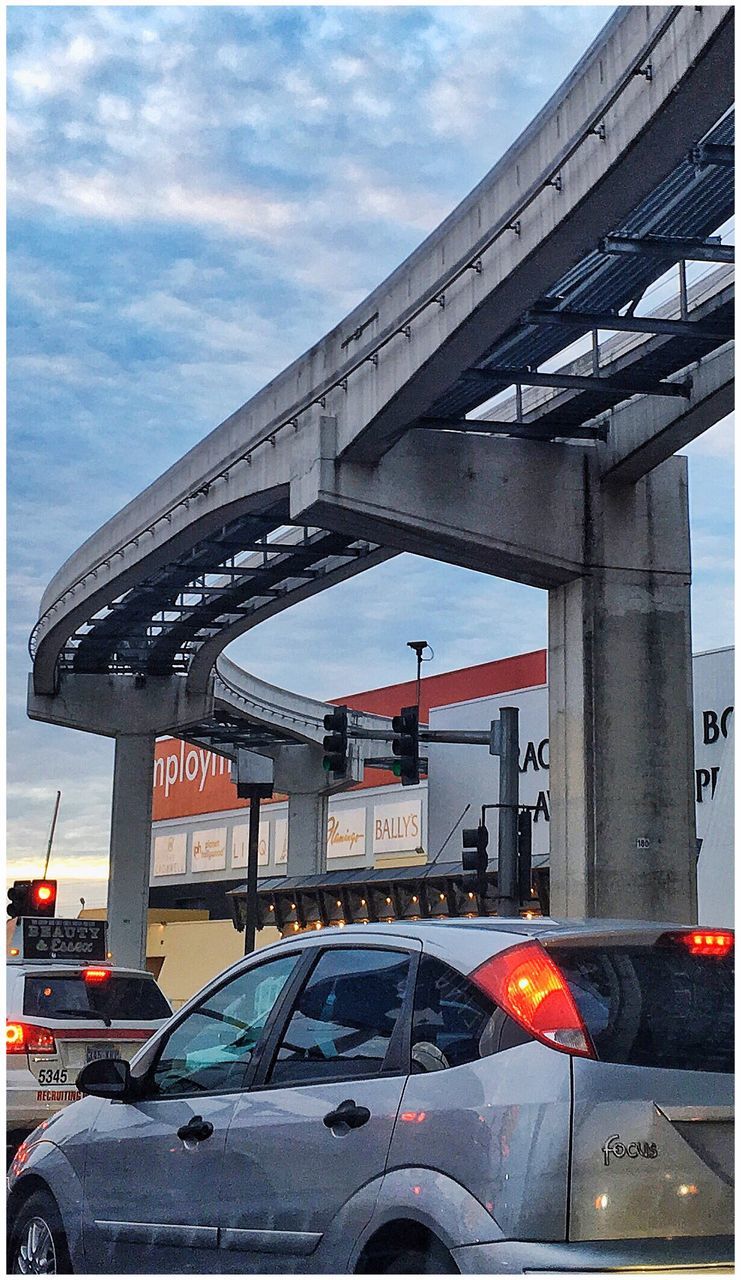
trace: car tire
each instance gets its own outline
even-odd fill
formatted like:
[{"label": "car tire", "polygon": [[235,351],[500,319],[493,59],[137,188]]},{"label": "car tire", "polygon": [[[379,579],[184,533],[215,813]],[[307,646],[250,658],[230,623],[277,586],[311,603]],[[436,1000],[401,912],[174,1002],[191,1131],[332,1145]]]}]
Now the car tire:
[{"label": "car tire", "polygon": [[458,1269],[448,1251],[436,1241],[428,1248],[414,1248],[405,1250],[397,1255],[381,1268],[381,1274],[459,1274]]},{"label": "car tire", "polygon": [[72,1267],[63,1224],[56,1204],[51,1195],[43,1191],[35,1191],[21,1206],[12,1223],[9,1236],[8,1274],[72,1274]]}]

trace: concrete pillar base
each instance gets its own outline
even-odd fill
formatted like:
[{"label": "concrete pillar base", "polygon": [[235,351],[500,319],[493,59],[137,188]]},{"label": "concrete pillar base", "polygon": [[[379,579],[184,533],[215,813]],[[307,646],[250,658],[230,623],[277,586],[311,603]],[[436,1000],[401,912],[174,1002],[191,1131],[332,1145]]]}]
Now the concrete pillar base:
[{"label": "concrete pillar base", "polygon": [[607,501],[593,524],[592,568],[585,576],[549,592],[549,694],[551,823],[551,913],[556,917],[625,917],[694,923],[697,913],[695,823],[692,791],[693,759],[689,573],[689,532],[684,458],[670,460],[637,486]]},{"label": "concrete pillar base", "polygon": [[108,944],[114,964],[143,969],[146,963],[146,940],[150,861],[154,737],[149,735],[127,735],[117,737],[115,752],[110,850],[110,865],[107,916],[108,922]]},{"label": "concrete pillar base", "polygon": [[325,854],[327,834],[328,806],[328,794],[318,792],[289,794],[288,809],[288,853],[287,876],[302,876],[318,874],[325,870]]}]

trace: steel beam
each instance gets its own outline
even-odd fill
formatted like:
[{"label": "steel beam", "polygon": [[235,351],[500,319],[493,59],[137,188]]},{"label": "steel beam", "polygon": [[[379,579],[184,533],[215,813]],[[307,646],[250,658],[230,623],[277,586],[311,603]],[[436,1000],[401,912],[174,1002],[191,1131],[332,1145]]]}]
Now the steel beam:
[{"label": "steel beam", "polygon": [[613,236],[605,236],[600,242],[600,251],[607,254],[638,254],[666,258],[672,261],[682,259],[732,264],[735,260],[735,246],[722,244],[719,237],[703,239],[692,237],[644,236]]},{"label": "steel beam", "polygon": [[733,339],[733,328],[714,328],[692,320],[670,319],[648,316],[620,315],[603,312],[583,312],[567,310],[553,310],[544,307],[530,309],[522,319],[522,324],[553,324],[586,332],[594,329],[618,332],[633,332],[686,338],[700,342],[724,343]]},{"label": "steel beam", "polygon": [[484,370],[474,369],[473,372],[498,383],[514,384],[582,391],[599,391],[604,390],[632,395],[655,395],[688,398],[691,388],[688,381],[670,383],[665,381],[652,382],[644,377],[635,379],[628,377],[607,375],[601,376],[586,376],[555,372],[549,373],[517,368],[494,368]]},{"label": "steel beam", "polygon": [[561,424],[550,424],[540,426],[537,420],[533,423],[461,418],[426,417],[419,420],[411,426],[419,429],[452,432],[462,434],[482,434],[506,436],[534,441],[550,441],[556,439],[602,440],[607,438],[608,422],[597,423],[592,426]]},{"label": "steel beam", "polygon": [[735,163],[735,147],[729,144],[709,143],[703,143],[692,149],[690,156],[690,162],[698,167],[712,166],[725,167],[733,167]]}]

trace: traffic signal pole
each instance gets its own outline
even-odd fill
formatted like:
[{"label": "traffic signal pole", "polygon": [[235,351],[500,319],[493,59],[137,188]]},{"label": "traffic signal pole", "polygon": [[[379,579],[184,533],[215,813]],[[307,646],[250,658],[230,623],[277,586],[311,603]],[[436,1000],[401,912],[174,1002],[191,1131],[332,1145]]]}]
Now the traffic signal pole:
[{"label": "traffic signal pole", "polygon": [[517,708],[503,706],[500,710],[499,801],[498,889],[500,902],[500,914],[507,916],[519,916],[518,855],[519,758],[519,714]]},{"label": "traffic signal pole", "polygon": [[254,951],[257,922],[257,901],[258,855],[260,812],[260,795],[255,789],[250,796],[248,842],[246,912],[244,954],[249,955]]}]

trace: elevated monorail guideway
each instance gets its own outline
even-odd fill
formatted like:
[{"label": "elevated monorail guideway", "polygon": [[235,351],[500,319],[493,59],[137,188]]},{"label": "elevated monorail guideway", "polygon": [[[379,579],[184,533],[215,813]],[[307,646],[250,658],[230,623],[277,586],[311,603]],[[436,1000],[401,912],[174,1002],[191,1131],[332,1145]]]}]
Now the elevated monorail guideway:
[{"label": "elevated monorail guideway", "polygon": [[[216,660],[229,641],[278,611],[406,550],[543,587],[549,591],[553,908],[568,914],[662,914],[691,918],[694,908],[694,838],[691,796],[676,805],[676,778],[692,774],[689,699],[689,546],[685,467],[674,451],[729,410],[734,252],[726,234],[733,209],[732,8],[635,6],[619,9],[552,99],[488,175],[426,241],[338,327],[243,406],[89,539],[60,569],[45,592],[33,635],[29,715],[116,736],[120,748],[169,730],[209,738],[224,751],[247,739],[313,748],[305,729],[280,717],[281,696],[255,716],[224,717]],[[147,746],[138,764],[128,761],[143,805]]]}]

